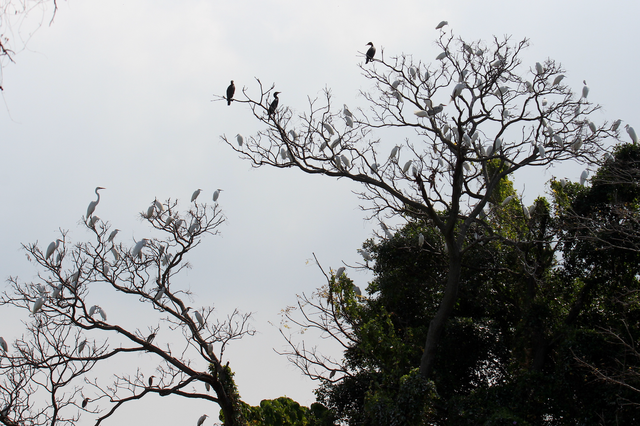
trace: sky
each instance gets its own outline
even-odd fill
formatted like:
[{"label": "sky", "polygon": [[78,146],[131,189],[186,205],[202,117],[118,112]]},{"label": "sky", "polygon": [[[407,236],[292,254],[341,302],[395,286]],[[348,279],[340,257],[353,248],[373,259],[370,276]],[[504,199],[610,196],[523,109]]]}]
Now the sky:
[{"label": "sky", "polygon": [[[71,0],[58,2],[59,9],[50,25],[52,7],[32,10],[26,20],[7,29],[16,48],[15,63],[3,62],[0,110],[0,181],[1,277],[18,276],[26,282],[35,279],[39,269],[28,262],[20,244],[37,242],[44,248],[59,235],[59,229],[68,230],[74,243],[91,237],[78,223],[98,186],[105,187],[96,214],[121,230],[119,241],[133,243],[151,232],[137,217],[155,199],[179,199],[184,210],[194,189],[203,188],[202,198],[211,199],[214,189],[223,188],[219,203],[227,219],[219,236],[208,237],[188,258],[193,267],[178,279],[194,292],[194,306],[214,304],[222,318],[235,308],[254,313],[255,336],[232,344],[227,353],[243,399],[254,406],[264,399],[286,395],[307,406],[314,401],[313,390],[316,386],[274,351],[285,347],[278,331],[279,311],[296,302],[296,294],[310,293],[324,284],[322,273],[311,261],[314,252],[325,269],[361,261],[356,250],[379,226],[367,220],[353,191],[360,187],[343,180],[305,175],[295,170],[254,169],[219,139],[241,133],[246,137],[262,128],[246,106],[215,101],[233,78],[238,92],[243,88],[257,95],[256,77],[281,92],[281,104],[301,113],[307,106],[307,97],[318,97],[326,87],[332,89],[335,105],[348,104],[352,111],[366,105],[359,91],[372,89],[357,67],[370,40],[388,57],[405,53],[428,63],[440,53],[435,44],[437,23],[446,19],[454,34],[470,41],[510,35],[514,41],[529,37],[531,46],[521,55],[525,68],[552,57],[566,67],[566,82],[578,91],[586,79],[591,90],[588,98],[604,107],[592,117],[595,122],[622,120],[640,129],[640,89],[635,80],[640,29],[636,24],[640,3],[625,1],[480,1],[343,1],[305,2],[289,0],[203,1],[130,0],[126,2]],[[152,400],[141,413],[123,409],[120,419],[143,415],[160,426],[206,413],[217,418],[218,407],[191,401],[160,405]],[[544,183],[554,176],[577,180],[583,166],[567,165],[518,177],[514,187],[529,200],[545,193]],[[110,320],[141,321],[140,329],[149,325],[144,316],[134,318],[119,302],[118,296],[106,296]],[[10,311],[0,311],[0,335],[11,341],[22,333]],[[362,288],[372,276],[347,268],[347,273]],[[304,336],[324,348],[328,341]],[[395,140],[383,140],[382,147],[393,147]]]}]

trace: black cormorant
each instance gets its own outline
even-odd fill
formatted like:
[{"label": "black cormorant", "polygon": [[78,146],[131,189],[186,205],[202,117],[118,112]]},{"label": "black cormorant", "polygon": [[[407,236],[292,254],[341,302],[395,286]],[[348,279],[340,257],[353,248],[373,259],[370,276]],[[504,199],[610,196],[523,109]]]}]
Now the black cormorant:
[{"label": "black cormorant", "polygon": [[231,82],[227,89],[227,97],[228,105],[231,105],[235,91],[235,86],[233,80],[231,80]]},{"label": "black cormorant", "polygon": [[274,92],[273,97],[275,98],[274,99],[271,103],[268,110],[268,115],[271,116],[273,115],[277,108],[279,103],[278,94],[281,92]]},{"label": "black cormorant", "polygon": [[373,62],[373,58],[376,52],[376,50],[372,42],[370,42],[366,44],[370,46],[370,47],[366,53],[366,59],[365,64],[370,63],[368,62]]}]

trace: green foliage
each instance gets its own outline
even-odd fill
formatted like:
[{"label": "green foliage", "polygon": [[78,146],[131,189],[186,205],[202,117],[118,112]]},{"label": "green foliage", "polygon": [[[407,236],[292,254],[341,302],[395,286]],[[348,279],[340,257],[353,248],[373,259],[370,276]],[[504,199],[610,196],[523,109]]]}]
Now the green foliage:
[{"label": "green foliage", "polygon": [[[463,269],[457,303],[440,340],[432,381],[426,381],[416,374],[428,328],[441,298],[448,266],[440,235],[429,223],[413,221],[379,244],[369,241],[364,246],[375,257],[374,276],[363,299],[349,292],[354,285],[343,276],[334,287],[337,302],[358,338],[344,353],[345,366],[350,373],[338,382],[324,382],[317,391],[318,399],[350,425],[436,424],[461,425],[518,425],[635,424],[640,395],[603,377],[623,378],[629,385],[640,385],[640,357],[633,343],[640,340],[640,224],[637,214],[640,198],[640,148],[628,145],[617,148],[615,159],[607,161],[596,173],[590,187],[574,183],[551,182],[551,199],[538,198],[526,212],[515,197],[503,205],[503,201],[514,193],[512,183],[505,179],[494,191],[494,203],[485,218],[491,226],[473,228],[464,244]],[[418,234],[424,235],[424,245],[418,245]]]},{"label": "green foliage", "polygon": [[310,408],[303,407],[298,403],[287,397],[281,397],[273,400],[263,400],[258,407],[249,406],[248,404],[242,402],[244,416],[248,425],[263,426],[330,426],[334,425],[333,417],[327,408],[317,403],[312,404]]}]

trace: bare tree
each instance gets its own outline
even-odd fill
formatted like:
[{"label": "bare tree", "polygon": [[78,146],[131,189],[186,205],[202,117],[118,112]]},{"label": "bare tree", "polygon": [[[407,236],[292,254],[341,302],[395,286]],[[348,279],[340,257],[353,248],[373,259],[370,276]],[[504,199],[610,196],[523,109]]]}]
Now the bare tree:
[{"label": "bare tree", "polygon": [[[309,112],[297,114],[290,108],[280,106],[271,113],[270,95],[276,86],[267,88],[258,80],[259,96],[252,96],[246,88],[238,102],[248,104],[255,118],[265,124],[265,129],[237,144],[223,135],[223,140],[255,166],[294,167],[308,173],[353,180],[364,185],[358,195],[366,202],[361,206],[377,219],[408,214],[438,229],[442,237],[442,255],[448,257],[448,272],[439,309],[430,324],[420,368],[423,377],[430,377],[441,333],[457,300],[463,258],[473,244],[467,236],[477,228],[492,229],[484,217],[488,211],[505,201],[496,190],[502,179],[523,168],[545,167],[565,161],[574,161],[591,164],[601,161],[606,137],[618,137],[617,126],[594,123],[588,119],[599,107],[589,102],[586,83],[579,97],[565,83],[562,66],[550,59],[531,67],[523,67],[519,58],[528,41],[512,43],[509,38],[467,42],[442,30],[436,44],[442,52],[433,63],[426,63],[404,54],[387,60],[381,51],[381,58],[361,67],[364,77],[374,84],[372,92],[361,92],[370,107],[351,113],[346,106],[335,108],[329,89],[322,99],[309,99]],[[382,129],[414,130],[415,137],[382,154],[376,132]]]},{"label": "bare tree", "polygon": [[[169,200],[165,203],[154,201],[142,217],[160,237],[142,239],[130,248],[118,242],[117,231],[94,215],[82,220],[93,236],[93,241],[70,244],[67,231],[44,252],[36,243],[24,246],[29,258],[41,268],[37,281],[23,284],[16,278],[10,278],[11,290],[2,294],[0,306],[11,306],[29,311],[32,317],[25,334],[0,355],[0,422],[7,424],[75,424],[83,412],[97,415],[96,425],[104,422],[122,406],[152,394],[163,396],[173,395],[210,401],[220,405],[227,425],[242,424],[237,395],[228,363],[224,359],[225,349],[231,341],[254,333],[250,323],[250,315],[235,310],[224,319],[217,318],[213,307],[192,308],[187,304],[194,301],[191,291],[176,282],[176,276],[189,265],[186,259],[189,252],[198,246],[205,234],[216,235],[224,218],[217,205],[212,207],[194,202],[188,211],[181,214],[177,209],[177,202]],[[145,378],[142,366],[137,366],[131,371],[116,372],[109,381],[92,376],[95,367],[113,360],[123,360],[135,353],[149,353],[157,365],[153,374]],[[106,295],[139,301],[138,309],[148,312],[139,316],[135,324],[125,325],[121,321],[109,321],[104,303],[95,304],[96,298]]]}]

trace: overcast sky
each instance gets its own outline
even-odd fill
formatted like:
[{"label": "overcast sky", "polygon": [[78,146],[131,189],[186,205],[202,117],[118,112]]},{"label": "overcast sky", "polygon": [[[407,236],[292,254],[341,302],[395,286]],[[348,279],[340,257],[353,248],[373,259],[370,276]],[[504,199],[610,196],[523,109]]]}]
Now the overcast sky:
[{"label": "overcast sky", "polygon": [[[234,308],[255,313],[256,336],[233,344],[227,353],[243,399],[255,405],[262,399],[288,395],[306,406],[313,402],[313,384],[273,351],[284,346],[277,330],[280,310],[294,303],[296,293],[311,292],[324,283],[322,274],[310,261],[315,252],[325,269],[361,261],[356,251],[378,226],[365,220],[351,183],[318,176],[306,176],[294,170],[253,169],[220,141],[220,135],[250,134],[261,128],[245,105],[210,102],[234,80],[239,92],[243,87],[257,95],[256,76],[281,92],[281,104],[303,112],[307,96],[316,97],[326,86],[333,91],[335,105],[364,106],[359,90],[372,87],[356,67],[369,40],[389,56],[407,53],[424,62],[434,61],[439,51],[435,44],[437,22],[448,19],[450,30],[469,41],[511,35],[514,42],[527,37],[532,45],[522,56],[525,68],[552,57],[567,69],[565,82],[578,91],[586,79],[591,89],[589,99],[604,106],[592,119],[597,122],[619,119],[640,129],[639,88],[637,82],[640,2],[626,1],[420,1],[241,1],[69,0],[60,3],[53,24],[48,25],[52,10],[32,11],[31,18],[10,33],[16,42],[33,34],[26,45],[2,71],[0,185],[2,238],[0,276],[34,280],[38,270],[27,261],[19,244],[37,242],[44,247],[58,236],[58,229],[70,230],[70,241],[84,241],[91,235],[78,224],[98,185],[106,188],[96,214],[122,230],[119,241],[132,243],[150,232],[136,217],[154,199],[179,199],[185,207],[192,192],[200,187],[208,200],[216,188],[224,189],[219,201],[228,220],[221,228],[221,236],[211,237],[189,257],[193,267],[179,279],[195,293],[194,306],[214,304],[222,317]],[[148,419],[159,425],[173,424],[179,419],[196,420],[203,412],[217,418],[217,407],[190,401],[176,408],[155,409]],[[577,180],[582,168],[567,166],[522,177],[514,186],[531,200],[545,191],[543,183],[555,176]],[[0,335],[11,341],[21,334],[20,327],[8,325],[9,313],[0,310]],[[103,302],[111,320],[127,317],[115,297]],[[362,288],[371,277],[348,270]]]}]

